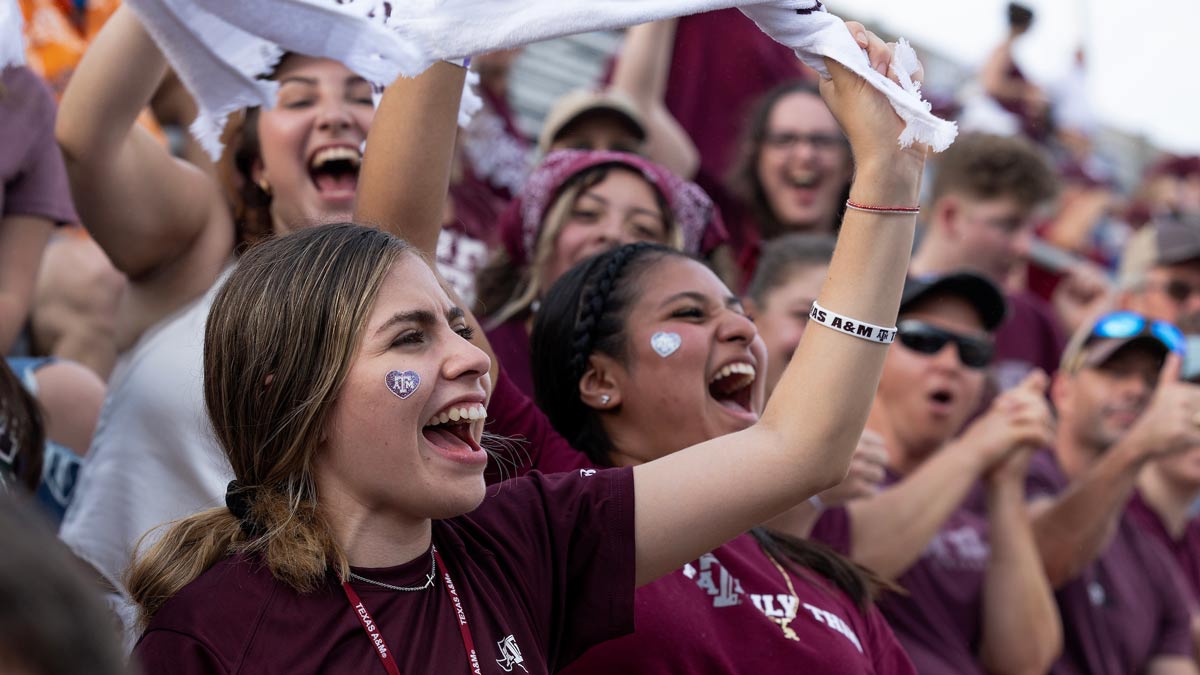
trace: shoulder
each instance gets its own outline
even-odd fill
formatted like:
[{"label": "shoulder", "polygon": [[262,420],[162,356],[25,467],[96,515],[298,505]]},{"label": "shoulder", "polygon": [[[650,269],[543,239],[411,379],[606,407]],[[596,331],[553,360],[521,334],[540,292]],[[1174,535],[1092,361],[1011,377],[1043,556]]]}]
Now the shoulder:
[{"label": "shoulder", "polygon": [[631,468],[611,469],[582,468],[571,472],[548,474],[537,471],[490,487],[483,503],[470,517],[485,520],[497,516],[506,517],[521,512],[539,511],[560,517],[610,506],[632,509],[633,491],[633,472]]},{"label": "shoulder", "polygon": [[263,613],[282,584],[273,579],[268,569],[255,559],[238,555],[219,562],[181,590],[156,613],[135,648],[140,660],[175,657],[181,661],[192,659],[185,654],[204,654],[203,660],[221,664],[229,671],[252,640]]},{"label": "shoulder", "polygon": [[[0,80],[7,91],[5,96],[20,103],[19,107],[32,112],[41,112],[55,109],[53,96],[48,86],[34,71],[24,66],[13,66],[0,69]],[[29,116],[34,119],[34,114]]]}]

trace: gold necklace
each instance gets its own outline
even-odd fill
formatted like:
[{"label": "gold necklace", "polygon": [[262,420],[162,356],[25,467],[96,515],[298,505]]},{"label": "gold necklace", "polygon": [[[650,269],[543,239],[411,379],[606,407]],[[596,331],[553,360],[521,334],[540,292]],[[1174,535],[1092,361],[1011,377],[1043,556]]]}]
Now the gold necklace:
[{"label": "gold necklace", "polygon": [[789,575],[784,568],[766,548],[760,545],[762,551],[783,577],[793,601],[791,616],[779,618],[767,616],[765,612],[762,613],[766,618],[779,626],[783,633],[785,638],[795,641],[801,641],[791,625],[798,614],[800,601]]}]

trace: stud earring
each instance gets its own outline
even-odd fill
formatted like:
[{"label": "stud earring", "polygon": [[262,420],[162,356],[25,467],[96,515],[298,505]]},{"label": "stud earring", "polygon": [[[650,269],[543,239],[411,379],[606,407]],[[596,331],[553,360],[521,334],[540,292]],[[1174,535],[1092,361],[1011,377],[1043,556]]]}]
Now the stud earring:
[{"label": "stud earring", "polygon": [[268,181],[264,178],[259,178],[257,182],[257,186],[265,193],[269,196],[272,194],[270,185]]},{"label": "stud earring", "polygon": [[601,405],[608,405],[611,400],[611,396],[607,394],[603,394],[600,398]]}]

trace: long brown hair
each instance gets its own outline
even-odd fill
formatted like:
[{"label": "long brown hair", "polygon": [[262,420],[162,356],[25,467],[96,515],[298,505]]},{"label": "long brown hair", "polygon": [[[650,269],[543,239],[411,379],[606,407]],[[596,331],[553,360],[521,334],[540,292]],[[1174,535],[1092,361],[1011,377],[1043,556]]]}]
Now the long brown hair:
[{"label": "long brown hair", "polygon": [[[797,80],[781,84],[770,90],[755,102],[742,127],[735,156],[725,180],[727,189],[744,204],[764,239],[771,239],[786,233],[789,228],[778,217],[770,205],[758,168],[763,143],[767,135],[771,113],[783,99],[793,94],[811,95],[823,100],[816,86],[804,80]],[[834,228],[841,222],[840,213],[834,217]],[[848,198],[849,183],[844,190]],[[847,148],[848,161],[853,161]]]},{"label": "long brown hair", "polygon": [[231,464],[238,484],[229,496],[244,504],[242,519],[227,508],[211,509],[173,523],[158,542],[133,564],[126,583],[132,597],[140,606],[143,626],[168,599],[218,561],[239,551],[259,554],[276,579],[303,593],[318,587],[332,567],[345,578],[350,567],[320,509],[313,473],[314,457],[328,429],[330,411],[356,354],[364,325],[385,276],[400,255],[410,250],[405,242],[382,231],[347,223],[308,229],[262,243],[246,253],[216,297],[207,322],[204,350],[204,388],[206,405],[215,435]]}]

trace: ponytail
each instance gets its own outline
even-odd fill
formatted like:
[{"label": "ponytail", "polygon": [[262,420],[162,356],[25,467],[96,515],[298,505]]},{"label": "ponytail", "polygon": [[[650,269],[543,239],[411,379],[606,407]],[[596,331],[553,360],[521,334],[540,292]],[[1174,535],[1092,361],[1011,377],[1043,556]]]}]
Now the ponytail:
[{"label": "ponytail", "polygon": [[[348,560],[336,542],[332,530],[311,499],[289,499],[282,491],[243,488],[233,482],[226,497],[232,508],[213,508],[175,522],[153,546],[131,566],[126,582],[130,595],[140,608],[139,628],[143,629],[166,601],[221,560],[239,553],[259,555],[275,578],[300,593],[313,592],[325,579],[332,566],[343,580],[349,577]],[[246,505],[244,513],[234,514],[234,504]]]}]

